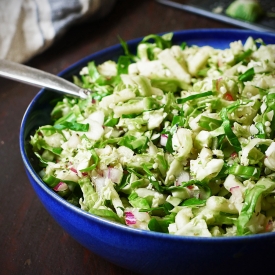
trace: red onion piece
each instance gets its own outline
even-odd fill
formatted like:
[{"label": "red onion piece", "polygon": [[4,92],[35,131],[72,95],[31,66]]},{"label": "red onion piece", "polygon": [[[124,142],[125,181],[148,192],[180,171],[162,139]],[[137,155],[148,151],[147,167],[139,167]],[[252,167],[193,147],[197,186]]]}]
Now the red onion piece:
[{"label": "red onion piece", "polygon": [[123,175],[123,171],[120,170],[116,168],[110,167],[108,169],[103,171],[103,176],[112,180],[112,182],[117,183],[119,183]]},{"label": "red onion piece", "polygon": [[218,78],[220,79],[217,79],[216,84],[216,90],[219,91],[220,87],[220,83],[222,80],[222,78]]},{"label": "red onion piece", "polygon": [[77,170],[73,167],[71,167],[70,170],[75,173],[77,174]]},{"label": "red onion piece", "polygon": [[265,228],[265,232],[269,232],[272,231],[273,227],[273,221],[271,220],[269,220],[266,225]]},{"label": "red onion piece", "polygon": [[131,225],[136,224],[136,219],[133,213],[131,212],[125,212],[125,221],[127,225]]},{"label": "red onion piece", "polygon": [[230,192],[232,193],[232,196],[234,196],[236,202],[237,201],[242,202],[243,201],[243,197],[242,195],[241,188],[239,186],[235,186],[230,188]]},{"label": "red onion piece", "polygon": [[53,189],[55,191],[59,192],[60,191],[64,191],[68,188],[67,184],[63,182],[59,182]]},{"label": "red onion piece", "polygon": [[162,134],[160,138],[160,145],[165,147],[167,143],[168,137],[168,135],[164,134]]}]

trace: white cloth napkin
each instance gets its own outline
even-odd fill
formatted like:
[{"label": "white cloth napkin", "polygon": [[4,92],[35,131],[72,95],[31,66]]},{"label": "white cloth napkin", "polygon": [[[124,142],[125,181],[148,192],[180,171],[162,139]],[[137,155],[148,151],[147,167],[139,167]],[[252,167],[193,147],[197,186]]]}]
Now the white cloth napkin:
[{"label": "white cloth napkin", "polygon": [[116,0],[0,0],[0,58],[22,63],[27,61],[37,54],[42,52],[52,44],[57,36],[65,32],[69,26],[87,18],[97,19],[106,15],[110,12]]}]

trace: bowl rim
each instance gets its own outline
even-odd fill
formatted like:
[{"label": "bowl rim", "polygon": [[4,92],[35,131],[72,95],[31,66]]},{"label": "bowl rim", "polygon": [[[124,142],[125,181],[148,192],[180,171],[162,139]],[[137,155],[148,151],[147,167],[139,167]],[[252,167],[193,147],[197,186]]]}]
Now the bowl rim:
[{"label": "bowl rim", "polygon": [[[32,166],[25,150],[25,137],[24,139],[25,128],[28,116],[31,112],[39,98],[46,92],[45,89],[41,89],[34,97],[28,106],[23,116],[20,127],[19,136],[19,142],[20,152],[25,168],[39,186],[45,192],[52,198],[60,203],[64,207],[66,207],[92,222],[96,222],[112,228],[114,227],[121,231],[136,235],[140,235],[161,239],[169,239],[169,241],[183,242],[190,241],[194,241],[198,240],[205,243],[212,242],[238,242],[242,241],[245,242],[251,240],[275,238],[275,232],[261,233],[244,236],[211,237],[191,236],[184,236],[139,229],[130,227],[126,225],[111,221],[100,217],[83,210],[80,208],[68,202],[48,187],[40,178]],[[218,28],[208,29],[202,29],[183,30],[169,31],[175,35],[173,36],[190,35],[196,36],[199,35],[206,35],[208,34],[217,35],[226,33],[227,36],[234,34],[243,35],[248,35],[262,37],[260,36],[268,37],[274,40],[275,45],[275,33],[252,31],[254,30],[243,30],[231,28],[229,29],[222,29]],[[119,43],[88,55],[69,66],[57,74],[59,76],[69,75],[72,70],[76,69],[80,69],[82,65],[107,53],[117,51],[121,49],[121,45]],[[126,41],[129,46],[133,46],[142,40],[143,37],[136,38]],[[169,32],[157,33],[161,35]]]}]

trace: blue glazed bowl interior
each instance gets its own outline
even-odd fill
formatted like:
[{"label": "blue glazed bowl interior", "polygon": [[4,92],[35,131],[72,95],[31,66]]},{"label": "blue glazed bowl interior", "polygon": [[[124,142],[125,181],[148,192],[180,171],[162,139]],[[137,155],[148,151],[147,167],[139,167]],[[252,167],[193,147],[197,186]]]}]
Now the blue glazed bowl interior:
[{"label": "blue glazed bowl interior", "polygon": [[[243,237],[211,238],[174,236],[166,234],[134,229],[96,217],[70,204],[56,194],[42,182],[38,175],[39,167],[29,143],[30,135],[40,126],[51,123],[50,113],[56,100],[61,98],[59,94],[46,90],[41,90],[34,98],[30,104],[23,118],[20,133],[20,150],[27,175],[34,189],[44,206],[57,222],[75,239],[93,252],[120,266],[145,274],[204,274],[232,274],[232,272],[250,272],[254,274],[258,272],[271,271],[273,267],[273,252],[275,248],[275,233],[269,233]],[[270,33],[262,33],[247,31],[215,29],[211,30],[195,30],[174,32],[174,44],[185,42],[190,45],[209,45],[215,48],[223,49],[229,47],[230,42],[238,40],[245,41],[248,37],[261,38],[268,44],[275,44],[275,35]],[[115,61],[123,52],[121,45],[116,45],[86,57],[59,74],[68,80],[74,75],[78,74],[81,68],[85,66],[89,61],[93,60],[98,64],[110,59]],[[134,52],[136,45],[142,39],[136,39],[128,42],[130,51]]]}]

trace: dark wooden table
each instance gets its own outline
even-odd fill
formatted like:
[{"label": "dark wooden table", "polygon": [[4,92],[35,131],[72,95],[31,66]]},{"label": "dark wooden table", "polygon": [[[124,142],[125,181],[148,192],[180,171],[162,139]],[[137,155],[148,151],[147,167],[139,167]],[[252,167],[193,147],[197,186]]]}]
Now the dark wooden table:
[{"label": "dark wooden table", "polygon": [[[77,274],[75,275],[96,274],[102,275],[113,274],[128,275],[135,274],[112,264],[84,248],[68,235],[53,219],[46,211],[36,196],[26,176],[19,150],[19,130],[22,117],[28,105],[40,89],[9,80],[1,78],[0,83],[0,220],[0,274],[25,275],[29,274],[40,275]],[[151,0],[130,1],[126,0],[118,0],[110,15],[99,21],[93,22],[88,22],[72,27],[64,36],[54,43],[50,49],[29,61],[28,65],[56,74],[78,60],[88,55],[104,48],[118,43],[118,35],[125,40],[141,37],[148,34],[188,29],[211,28],[232,28],[229,25],[161,5]]]}]

